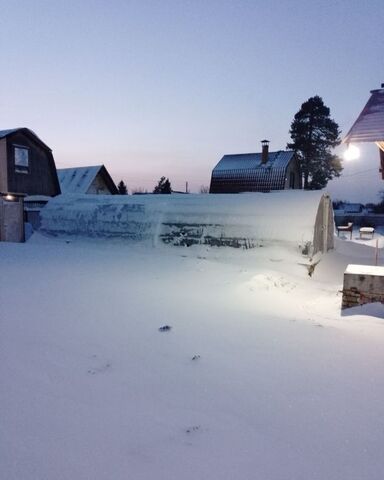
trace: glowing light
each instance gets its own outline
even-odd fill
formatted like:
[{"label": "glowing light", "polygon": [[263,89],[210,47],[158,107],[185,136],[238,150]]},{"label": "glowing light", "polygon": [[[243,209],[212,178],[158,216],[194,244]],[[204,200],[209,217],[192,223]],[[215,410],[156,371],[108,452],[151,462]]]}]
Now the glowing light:
[{"label": "glowing light", "polygon": [[352,144],[350,144],[347,149],[344,153],[344,158],[346,161],[350,161],[358,159],[360,156],[360,151],[358,147]]},{"label": "glowing light", "polygon": [[8,194],[5,196],[5,199],[10,201],[14,200],[14,197],[12,195]]}]

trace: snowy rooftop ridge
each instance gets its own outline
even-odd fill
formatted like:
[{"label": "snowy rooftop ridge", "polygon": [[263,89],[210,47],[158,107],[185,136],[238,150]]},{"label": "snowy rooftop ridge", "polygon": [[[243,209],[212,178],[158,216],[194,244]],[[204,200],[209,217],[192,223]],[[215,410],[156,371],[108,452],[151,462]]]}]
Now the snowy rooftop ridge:
[{"label": "snowy rooftop ridge", "polygon": [[384,88],[380,89],[374,90],[371,91],[371,96],[357,119],[342,142],[344,143],[357,142],[377,142],[384,141]]},{"label": "snowy rooftop ridge", "polygon": [[271,152],[268,153],[268,161],[263,164],[262,161],[262,153],[232,154],[224,155],[222,158],[214,168],[213,173],[229,170],[244,170],[262,168],[262,169],[269,168],[286,168],[294,155],[293,151],[281,151]]},{"label": "snowy rooftop ridge", "polygon": [[57,169],[57,172],[62,193],[86,193],[95,178],[101,169],[103,165],[95,165],[97,166],[92,166],[69,168]]},{"label": "snowy rooftop ridge", "polygon": [[29,128],[25,127],[19,127],[17,128],[0,130],[0,139],[4,138],[10,135],[19,131],[22,131],[27,132],[36,138],[43,145],[50,150],[51,150],[38,136],[34,131]]}]

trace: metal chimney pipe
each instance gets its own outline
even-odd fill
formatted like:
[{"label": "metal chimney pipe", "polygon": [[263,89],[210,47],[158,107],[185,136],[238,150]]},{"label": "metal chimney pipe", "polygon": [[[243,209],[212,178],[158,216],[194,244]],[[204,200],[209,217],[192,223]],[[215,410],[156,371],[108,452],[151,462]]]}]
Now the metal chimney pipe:
[{"label": "metal chimney pipe", "polygon": [[267,140],[263,140],[261,141],[262,147],[262,164],[264,164],[268,162],[269,152],[269,141]]}]

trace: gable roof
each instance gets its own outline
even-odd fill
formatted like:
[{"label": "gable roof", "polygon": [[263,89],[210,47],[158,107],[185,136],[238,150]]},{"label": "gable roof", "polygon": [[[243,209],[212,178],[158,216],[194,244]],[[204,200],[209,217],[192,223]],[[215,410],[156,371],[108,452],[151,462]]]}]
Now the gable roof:
[{"label": "gable roof", "polygon": [[294,151],[277,151],[268,153],[268,159],[266,163],[262,164],[262,154],[260,153],[234,154],[224,155],[215,167],[213,171],[234,170],[239,170],[275,168],[286,168],[294,155]]},{"label": "gable roof", "polygon": [[245,191],[263,191],[284,189],[287,168],[289,164],[295,156],[294,151],[277,151],[275,152],[268,152],[268,161],[262,164],[262,153],[256,153],[224,155],[212,171],[211,189],[211,193],[217,193],[220,191],[230,191],[234,190]]},{"label": "gable roof", "polygon": [[113,181],[104,165],[99,165],[95,166],[81,167],[58,169],[57,171],[62,193],[74,193],[85,194],[98,174],[100,174],[112,193],[117,193],[117,189]]},{"label": "gable roof", "polygon": [[380,89],[372,90],[370,98],[357,119],[342,142],[344,143],[357,142],[379,142],[384,141],[384,88]]},{"label": "gable roof", "polygon": [[44,147],[50,150],[51,151],[50,147],[43,142],[36,134],[35,132],[28,128],[24,127],[21,127],[17,128],[3,130],[0,130],[0,139],[4,138],[17,132],[21,132],[33,137]]}]

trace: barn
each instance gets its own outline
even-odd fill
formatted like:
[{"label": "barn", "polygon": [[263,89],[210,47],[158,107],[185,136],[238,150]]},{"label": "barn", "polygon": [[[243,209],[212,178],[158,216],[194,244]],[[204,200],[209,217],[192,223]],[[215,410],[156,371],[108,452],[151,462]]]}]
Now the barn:
[{"label": "barn", "polygon": [[27,128],[15,128],[0,131],[0,192],[8,192],[20,194],[54,196],[60,194],[60,189],[54,160],[51,149],[31,130]]},{"label": "barn", "polygon": [[109,173],[104,165],[98,165],[94,166],[58,169],[58,176],[62,193],[81,194],[100,194],[105,195],[118,193],[117,188]]},{"label": "barn", "polygon": [[62,195],[51,200],[41,213],[43,232],[53,235],[69,235],[110,238],[123,238],[138,241],[148,241],[153,244],[164,243],[177,246],[203,245],[251,248],[270,243],[278,243],[293,247],[296,252],[302,252],[310,255],[327,251],[333,247],[334,227],[332,204],[330,197],[319,191],[288,190],[265,193],[246,193],[239,195],[173,195],[155,196],[151,195],[135,196],[118,195],[114,196]]},{"label": "barn", "polygon": [[223,157],[214,168],[212,172],[210,187],[210,193],[229,193],[252,192],[266,192],[275,190],[296,189],[301,189],[301,177],[298,162],[294,151],[281,151],[269,152],[269,142],[266,140],[262,140],[262,152],[255,153],[224,155]]}]

